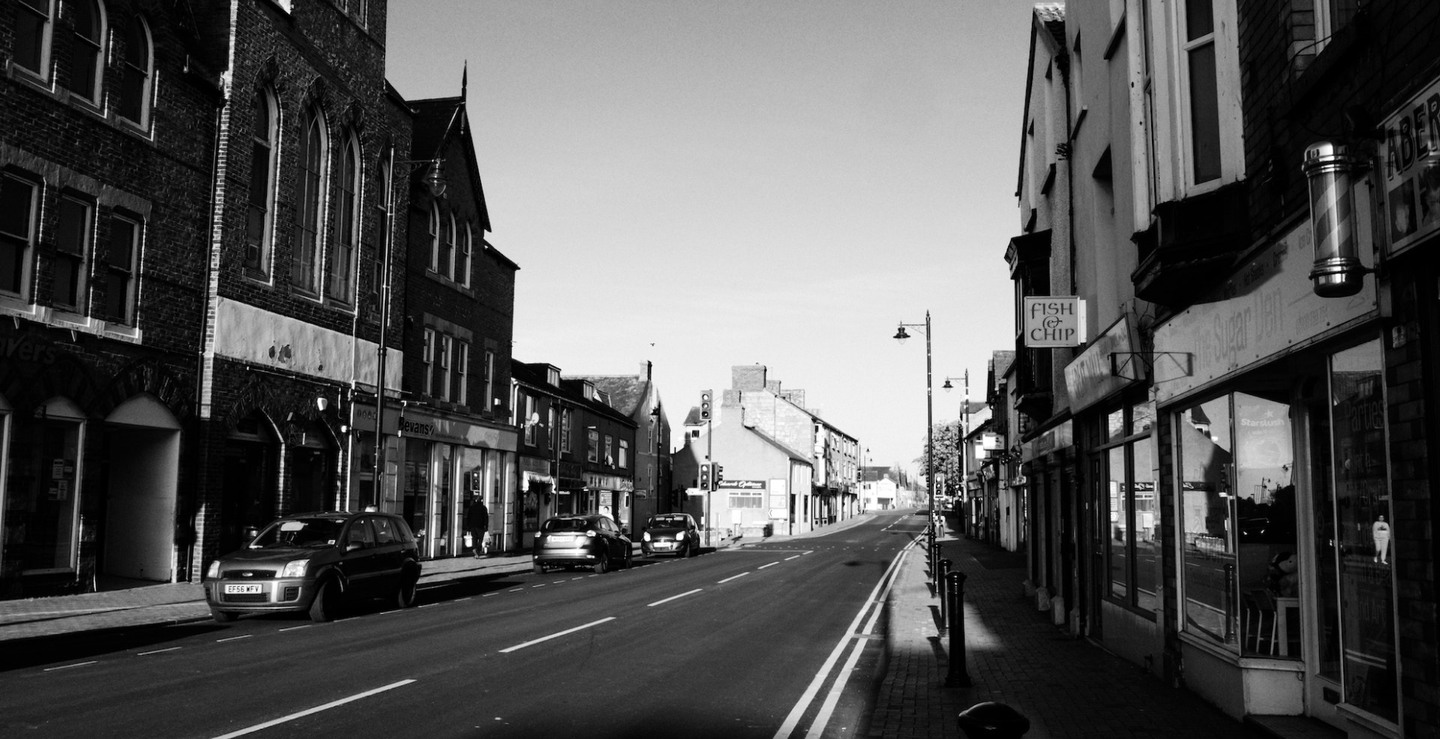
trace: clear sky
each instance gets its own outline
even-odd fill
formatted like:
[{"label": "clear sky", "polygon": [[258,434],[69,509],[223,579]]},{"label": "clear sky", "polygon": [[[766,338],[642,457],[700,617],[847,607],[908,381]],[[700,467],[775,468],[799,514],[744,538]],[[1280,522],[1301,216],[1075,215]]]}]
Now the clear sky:
[{"label": "clear sky", "polygon": [[390,0],[387,77],[406,99],[456,96],[468,62],[468,109],[496,247],[518,263],[513,354],[520,361],[553,363],[565,374],[627,374],[649,361],[675,433],[703,389],[729,388],[732,365],[764,364],[785,389],[805,389],[807,405],[867,448],[866,464],[906,464],[924,453],[926,411],[925,338],[920,330],[902,346],[892,338],[899,322],[921,324],[931,312],[935,422],[956,419],[964,393],[941,391],[945,378],[970,373],[972,398],[981,399],[992,351],[1014,348],[1013,293],[1003,253],[1022,225],[1016,198],[1031,1],[1009,0]]}]

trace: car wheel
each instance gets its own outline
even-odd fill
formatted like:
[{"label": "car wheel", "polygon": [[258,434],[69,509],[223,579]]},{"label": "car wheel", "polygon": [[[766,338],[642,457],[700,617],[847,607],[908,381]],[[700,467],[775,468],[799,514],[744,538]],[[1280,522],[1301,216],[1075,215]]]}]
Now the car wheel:
[{"label": "car wheel", "polygon": [[633,549],[627,548],[624,559],[624,568],[628,569],[633,566]]},{"label": "car wheel", "polygon": [[318,591],[309,609],[309,615],[312,621],[319,623],[331,621],[335,618],[339,606],[340,592],[338,581],[331,577],[325,581]]},{"label": "car wheel", "polygon": [[417,602],[418,580],[418,574],[410,572],[403,572],[396,594],[396,603],[399,608],[403,609],[415,606]]},{"label": "car wheel", "polygon": [[222,623],[227,623],[235,621],[238,615],[234,613],[221,611],[212,609],[212,617],[215,622]]},{"label": "car wheel", "polygon": [[608,553],[602,554],[601,558],[597,560],[593,567],[594,574],[603,574],[608,571],[609,566],[608,557]]}]

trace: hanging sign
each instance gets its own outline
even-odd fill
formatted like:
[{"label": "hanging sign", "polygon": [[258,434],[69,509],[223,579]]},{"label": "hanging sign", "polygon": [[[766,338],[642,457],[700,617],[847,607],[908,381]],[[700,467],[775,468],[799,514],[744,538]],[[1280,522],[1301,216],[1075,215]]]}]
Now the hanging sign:
[{"label": "hanging sign", "polygon": [[1024,343],[1027,348],[1050,348],[1075,347],[1085,342],[1085,327],[1084,300],[1074,296],[1033,296],[1023,298]]}]

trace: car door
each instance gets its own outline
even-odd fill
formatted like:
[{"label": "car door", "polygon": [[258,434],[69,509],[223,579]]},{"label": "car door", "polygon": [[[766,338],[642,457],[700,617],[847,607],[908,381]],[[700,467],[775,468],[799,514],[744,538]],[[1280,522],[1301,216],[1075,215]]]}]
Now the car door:
[{"label": "car door", "polygon": [[343,554],[341,560],[341,565],[347,577],[349,590],[356,595],[367,595],[373,593],[376,585],[375,581],[380,567],[374,533],[369,517],[359,517],[351,521],[342,537]]},{"label": "car door", "polygon": [[393,590],[398,586],[405,558],[404,554],[403,537],[398,529],[397,520],[384,516],[377,516],[370,519],[375,538],[375,586],[385,592]]}]

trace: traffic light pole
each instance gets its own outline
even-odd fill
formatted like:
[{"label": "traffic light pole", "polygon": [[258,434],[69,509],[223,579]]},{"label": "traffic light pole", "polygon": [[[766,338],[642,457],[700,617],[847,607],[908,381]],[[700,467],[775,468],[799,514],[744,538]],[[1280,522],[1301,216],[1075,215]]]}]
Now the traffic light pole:
[{"label": "traffic light pole", "polygon": [[[705,543],[707,547],[712,546],[711,539],[711,532],[714,526],[713,511],[713,477],[706,480],[705,489],[705,515],[707,521],[705,535]],[[707,442],[706,465],[711,464],[711,457],[713,449],[713,439],[711,435],[712,427],[712,421],[706,418],[706,436]]]}]

